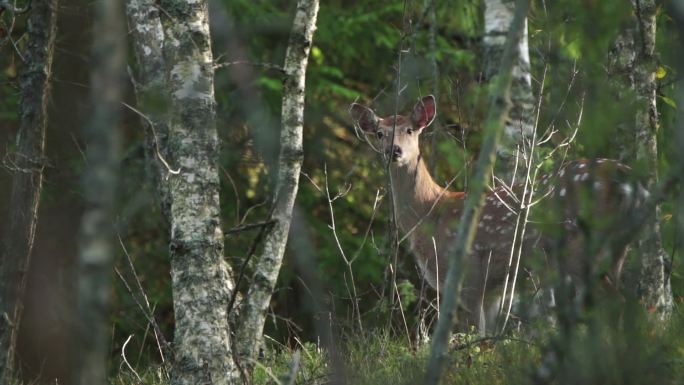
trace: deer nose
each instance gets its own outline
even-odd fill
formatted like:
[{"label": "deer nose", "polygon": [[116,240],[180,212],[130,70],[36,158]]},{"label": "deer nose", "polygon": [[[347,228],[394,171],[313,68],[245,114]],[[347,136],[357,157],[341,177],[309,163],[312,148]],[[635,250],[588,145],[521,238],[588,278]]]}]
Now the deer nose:
[{"label": "deer nose", "polygon": [[401,157],[402,153],[401,147],[394,145],[391,151],[388,149],[386,152],[387,156],[390,156],[391,154],[392,160],[397,160]]}]

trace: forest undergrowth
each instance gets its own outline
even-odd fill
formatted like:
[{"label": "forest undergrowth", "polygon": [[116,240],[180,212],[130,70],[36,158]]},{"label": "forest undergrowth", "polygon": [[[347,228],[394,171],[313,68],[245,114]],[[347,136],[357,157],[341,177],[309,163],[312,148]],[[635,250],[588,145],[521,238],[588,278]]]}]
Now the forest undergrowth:
[{"label": "forest undergrowth", "polygon": [[[453,334],[450,345],[450,359],[441,384],[681,384],[684,378],[684,314],[679,303],[670,321],[658,323],[637,303],[628,301],[620,304],[604,304],[582,314],[579,322],[565,329],[561,326],[551,326],[545,320],[502,335],[481,337],[477,332]],[[305,385],[339,383],[359,385],[409,385],[422,383],[430,349],[430,342],[408,341],[405,335],[397,335],[385,329],[376,329],[353,334],[351,330],[344,333],[337,348],[340,362],[331,362],[329,351],[316,343],[296,341],[294,347],[268,341],[252,375],[252,384],[300,384]],[[135,369],[136,374],[121,359],[110,376],[110,385],[138,384],[161,385],[170,383],[167,371],[161,365]]]}]

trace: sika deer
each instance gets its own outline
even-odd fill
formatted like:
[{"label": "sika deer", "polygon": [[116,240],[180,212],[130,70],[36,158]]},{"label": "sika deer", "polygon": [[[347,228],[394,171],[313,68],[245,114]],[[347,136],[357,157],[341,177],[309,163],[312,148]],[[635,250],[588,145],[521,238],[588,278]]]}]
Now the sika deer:
[{"label": "sika deer", "polygon": [[[435,119],[436,107],[434,96],[425,96],[415,105],[409,116],[398,115],[380,118],[371,109],[355,103],[349,108],[353,120],[363,131],[376,137],[387,158],[391,158],[390,172],[396,218],[400,230],[409,237],[410,246],[423,277],[436,290],[443,286],[448,266],[448,251],[454,241],[465,200],[465,192],[448,191],[433,180],[421,155],[418,135]],[[596,195],[601,203],[596,204],[591,214],[607,218],[622,208],[633,190],[629,184],[619,184],[620,176],[627,168],[613,161],[603,160],[593,162],[585,161],[570,162],[554,176],[540,179],[545,186],[540,195],[555,196],[566,204],[554,225],[564,231],[564,243],[566,247],[560,273],[580,280],[597,260],[583,257],[587,250],[586,236],[581,226],[579,197],[585,191]],[[522,187],[516,186],[513,191],[502,188],[492,189],[486,198],[472,252],[463,263],[465,269],[461,303],[465,310],[464,325],[477,323],[484,332],[483,308],[490,295],[484,296],[501,285],[506,279],[520,203],[516,202],[515,195]],[[527,255],[548,245],[550,237],[545,237],[536,229],[530,229],[523,240],[522,255]],[[621,251],[612,263],[608,276],[612,282],[618,284],[625,253]],[[612,195],[620,199],[611,200]]]}]

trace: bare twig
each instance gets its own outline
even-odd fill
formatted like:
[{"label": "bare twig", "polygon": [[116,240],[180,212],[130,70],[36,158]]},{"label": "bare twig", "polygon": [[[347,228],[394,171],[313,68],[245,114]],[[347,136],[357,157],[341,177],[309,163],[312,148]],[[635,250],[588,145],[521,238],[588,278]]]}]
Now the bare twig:
[{"label": "bare twig", "polygon": [[[505,328],[510,316],[513,303],[515,290],[525,236],[529,216],[530,206],[535,190],[534,191],[538,168],[531,174],[533,166],[535,150],[537,146],[537,131],[541,109],[542,97],[544,89],[548,67],[545,65],[543,72],[537,106],[537,112],[534,123],[529,152],[525,165],[526,169],[525,179],[522,198],[520,203],[512,247],[504,285],[503,296],[500,311],[503,311],[506,300],[506,286],[508,285],[510,269],[513,261],[515,258],[515,269],[512,278],[510,293],[507,310],[501,329],[502,333]],[[520,228],[520,233],[518,234],[518,228]],[[518,241],[516,244],[516,237]]]},{"label": "bare twig", "polygon": [[125,352],[126,347],[130,341],[133,336],[132,334],[128,336],[121,349],[121,356],[123,361],[129,369],[135,376],[140,384],[144,383],[143,382],[143,381],[139,375],[133,367],[131,366],[126,357]]},{"label": "bare twig", "polygon": [[240,198],[238,190],[236,184],[231,175],[223,166],[220,166],[221,169],[226,176],[230,183],[232,187],[235,196],[236,202],[236,219],[239,224],[240,222]]},{"label": "bare twig", "polygon": [[242,224],[234,227],[224,232],[224,236],[228,235],[242,232],[259,228],[272,225],[276,222],[272,219],[265,221],[248,224]]},{"label": "bare twig", "polygon": [[128,262],[129,267],[138,287],[139,295],[144,301],[144,304],[139,301],[138,296],[136,296],[130,286],[121,273],[116,267],[115,271],[134,301],[138,306],[150,325],[152,325],[158,349],[162,362],[166,364],[166,357],[171,356],[172,352],[170,345],[166,340],[159,326],[154,317],[154,314],[151,308],[148,300],[136,271],[129,254],[120,236],[117,235],[119,242]]},{"label": "bare twig", "polygon": [[[271,220],[265,222],[270,222],[270,224],[259,226],[259,232],[252,242],[248,251],[241,266],[238,276],[236,280],[233,292],[227,307],[227,314],[230,314],[234,308],[235,303],[239,292],[239,287],[245,275],[247,266],[253,257],[255,253],[258,246],[262,241],[267,229],[275,223],[275,221],[271,219]],[[271,217],[272,212],[268,215]]]},{"label": "bare twig", "polygon": [[278,72],[284,75],[285,71],[284,67],[271,63],[259,62],[255,62],[244,60],[237,60],[237,61],[217,63],[214,64],[214,68],[215,70],[224,68],[235,65],[247,65],[255,67],[260,67],[264,68],[268,70],[273,70]]},{"label": "bare twig", "polygon": [[[329,187],[327,169],[327,165],[324,165],[325,185],[325,189],[326,197],[328,201],[329,211],[331,219],[331,223],[329,226],[332,232],[338,249],[347,267],[350,276],[351,286],[351,293],[348,287],[348,293],[352,300],[352,304],[359,329],[359,331],[363,331],[363,326],[362,326],[360,310],[358,304],[358,298],[354,278],[352,265],[353,261],[347,258],[346,254],[343,249],[337,234],[335,220],[333,205],[334,201],[348,192],[351,187],[351,185],[347,188],[345,192],[339,192],[336,196],[331,198]],[[345,278],[345,280],[345,286],[347,283]]]},{"label": "bare twig", "polygon": [[153,121],[147,116],[143,113],[135,108],[124,102],[120,103],[144,119],[148,124],[152,132],[154,140],[156,154],[161,163],[164,165],[169,174],[177,175],[180,174],[181,169],[174,170],[168,163],[161,154],[156,132],[155,125]]},{"label": "bare twig", "polygon": [[[393,288],[395,292],[400,310],[401,317],[403,322],[403,325],[405,330],[407,341],[410,348],[412,345],[410,334],[405,316],[405,314],[401,299],[401,296],[397,286],[396,281],[396,280],[392,282],[393,284]],[[394,270],[392,265],[388,266],[392,271],[394,274]]]}]

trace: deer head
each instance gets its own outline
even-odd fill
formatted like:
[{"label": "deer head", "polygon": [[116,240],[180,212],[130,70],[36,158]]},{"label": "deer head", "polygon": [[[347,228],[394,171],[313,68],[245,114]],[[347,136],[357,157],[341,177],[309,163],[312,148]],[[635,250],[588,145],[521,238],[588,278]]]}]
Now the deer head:
[{"label": "deer head", "polygon": [[385,155],[392,160],[393,164],[397,166],[404,166],[415,163],[420,154],[419,143],[419,136],[424,128],[430,125],[436,116],[436,105],[434,96],[430,95],[420,99],[416,104],[408,117],[400,115],[379,118],[372,109],[353,102],[350,113],[355,124],[365,132],[377,138]]}]

